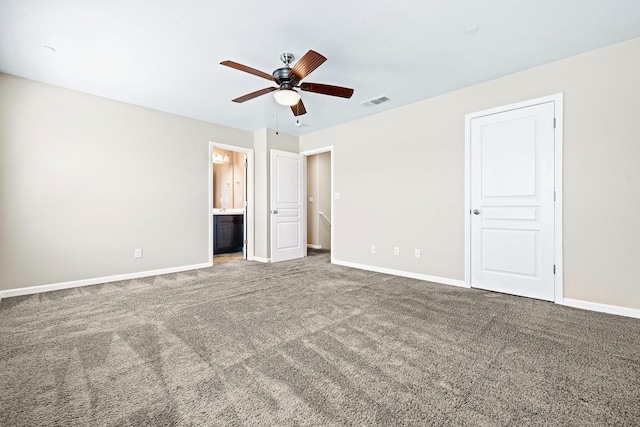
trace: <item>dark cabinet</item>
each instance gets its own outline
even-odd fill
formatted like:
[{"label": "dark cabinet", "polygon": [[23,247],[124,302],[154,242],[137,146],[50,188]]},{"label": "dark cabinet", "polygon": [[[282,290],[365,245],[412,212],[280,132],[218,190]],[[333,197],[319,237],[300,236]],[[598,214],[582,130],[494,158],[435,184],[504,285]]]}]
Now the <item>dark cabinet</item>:
[{"label": "dark cabinet", "polygon": [[244,232],[243,215],[214,215],[213,239],[214,243],[214,254],[218,254],[236,252],[242,251],[244,244]]}]

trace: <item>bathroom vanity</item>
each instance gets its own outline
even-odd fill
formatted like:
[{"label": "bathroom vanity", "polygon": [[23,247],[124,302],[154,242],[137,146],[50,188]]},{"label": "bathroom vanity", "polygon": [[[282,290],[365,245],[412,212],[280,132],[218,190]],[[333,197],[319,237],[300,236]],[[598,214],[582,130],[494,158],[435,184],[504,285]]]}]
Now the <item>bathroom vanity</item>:
[{"label": "bathroom vanity", "polygon": [[213,213],[213,247],[215,255],[226,253],[239,252],[243,250],[244,242],[244,216],[242,213],[218,211]]}]

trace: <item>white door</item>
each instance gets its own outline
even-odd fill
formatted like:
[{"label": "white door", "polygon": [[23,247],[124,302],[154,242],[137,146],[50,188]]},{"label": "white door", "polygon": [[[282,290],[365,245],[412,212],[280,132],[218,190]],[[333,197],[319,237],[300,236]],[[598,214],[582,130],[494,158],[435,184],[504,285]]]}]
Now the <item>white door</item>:
[{"label": "white door", "polygon": [[271,186],[271,261],[274,262],[294,259],[306,256],[306,210],[304,185],[306,185],[304,179],[304,157],[299,154],[271,149],[271,170],[270,174]]},{"label": "white door", "polygon": [[470,132],[470,231],[471,287],[553,301],[554,295],[554,102],[521,108],[471,119]]}]

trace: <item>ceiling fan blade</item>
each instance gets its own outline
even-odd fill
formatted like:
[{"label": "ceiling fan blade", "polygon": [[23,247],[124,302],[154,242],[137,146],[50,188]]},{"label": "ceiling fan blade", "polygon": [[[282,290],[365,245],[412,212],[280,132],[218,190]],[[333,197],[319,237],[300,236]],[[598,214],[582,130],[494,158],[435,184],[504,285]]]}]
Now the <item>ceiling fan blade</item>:
[{"label": "ceiling fan blade", "polygon": [[226,66],[258,76],[272,81],[276,81],[275,77],[271,75],[256,69],[237,63],[233,61],[226,60],[221,62],[220,64]]},{"label": "ceiling fan blade", "polygon": [[312,50],[310,50],[301,58],[297,62],[289,74],[289,77],[296,76],[299,81],[303,79],[328,59],[320,54]]},{"label": "ceiling fan blade", "polygon": [[271,92],[277,90],[277,88],[272,87],[268,87],[245,95],[232,100],[233,102],[240,103],[250,100],[257,97]]},{"label": "ceiling fan blade", "polygon": [[299,87],[303,91],[307,91],[321,94],[334,96],[346,98],[350,98],[353,94],[354,90],[349,88],[341,87],[337,86],[314,83],[301,83]]},{"label": "ceiling fan blade", "polygon": [[294,116],[298,116],[306,114],[306,109],[303,103],[302,99],[300,99],[296,105],[291,106],[291,109],[294,115]]}]

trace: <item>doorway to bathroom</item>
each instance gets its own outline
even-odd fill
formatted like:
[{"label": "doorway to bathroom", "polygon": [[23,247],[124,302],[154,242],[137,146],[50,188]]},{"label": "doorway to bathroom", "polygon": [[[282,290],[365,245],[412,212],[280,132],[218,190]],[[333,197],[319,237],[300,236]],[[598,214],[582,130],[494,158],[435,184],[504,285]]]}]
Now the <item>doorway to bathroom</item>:
[{"label": "doorway to bathroom", "polygon": [[333,150],[331,146],[318,149],[302,152],[306,158],[307,204],[307,246],[309,255],[331,252],[333,239],[333,166]]},{"label": "doorway to bathroom", "polygon": [[210,258],[214,265],[230,261],[239,260],[253,259],[253,224],[252,211],[253,189],[253,150],[211,142],[210,147],[210,181],[209,185],[210,213],[209,227],[210,245]]}]

